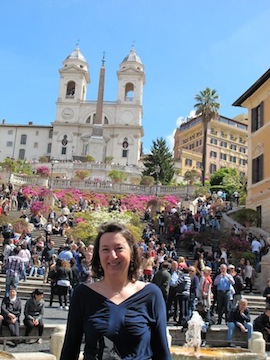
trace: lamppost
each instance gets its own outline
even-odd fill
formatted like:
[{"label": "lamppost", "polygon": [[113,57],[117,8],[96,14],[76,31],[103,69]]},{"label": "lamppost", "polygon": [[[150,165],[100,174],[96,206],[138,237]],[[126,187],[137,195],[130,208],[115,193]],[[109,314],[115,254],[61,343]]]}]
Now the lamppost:
[{"label": "lamppost", "polygon": [[187,180],[186,189],[186,194],[185,201],[189,201],[190,200],[189,191],[189,180]]},{"label": "lamppost", "polygon": [[157,165],[155,166],[156,180],[156,198],[158,194],[158,185],[159,181],[160,167],[161,166]]},{"label": "lamppost", "polygon": [[51,161],[51,169],[50,184],[50,190],[52,190],[53,186],[52,187],[53,183],[53,173],[54,167],[55,161],[54,163],[54,158],[52,158]]}]

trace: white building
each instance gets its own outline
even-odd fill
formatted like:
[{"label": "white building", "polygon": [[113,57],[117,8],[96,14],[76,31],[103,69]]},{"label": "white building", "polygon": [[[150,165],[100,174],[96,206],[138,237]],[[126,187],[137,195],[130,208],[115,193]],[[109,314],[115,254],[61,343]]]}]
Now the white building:
[{"label": "white building", "polygon": [[144,66],[133,48],[123,60],[117,73],[118,81],[117,101],[103,101],[105,71],[104,62],[101,67],[98,94],[97,100],[91,101],[86,100],[87,94],[87,88],[90,83],[90,75],[87,61],[78,47],[63,61],[63,67],[59,70],[60,76],[59,92],[56,107],[56,120],[49,126],[38,126],[31,123],[27,125],[21,125],[7,124],[4,119],[0,127],[0,144],[1,148],[0,161],[2,161],[7,157],[32,161],[43,156],[65,161],[69,161],[90,155],[98,162],[103,163],[107,157],[112,157],[112,162],[122,165],[133,165],[137,166],[140,158],[142,145],[141,140],[143,135],[142,114],[143,87],[145,83]]}]

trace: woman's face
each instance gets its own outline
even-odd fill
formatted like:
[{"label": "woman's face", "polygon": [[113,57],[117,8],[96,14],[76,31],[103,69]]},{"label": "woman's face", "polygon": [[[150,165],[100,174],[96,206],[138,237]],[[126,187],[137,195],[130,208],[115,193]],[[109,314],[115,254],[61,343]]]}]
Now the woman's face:
[{"label": "woman's face", "polygon": [[100,240],[99,251],[100,262],[104,272],[104,276],[108,275],[111,276],[123,275],[124,274],[128,275],[128,271],[130,264],[132,253],[131,249],[127,241],[123,235],[119,233],[106,233],[101,236]]}]

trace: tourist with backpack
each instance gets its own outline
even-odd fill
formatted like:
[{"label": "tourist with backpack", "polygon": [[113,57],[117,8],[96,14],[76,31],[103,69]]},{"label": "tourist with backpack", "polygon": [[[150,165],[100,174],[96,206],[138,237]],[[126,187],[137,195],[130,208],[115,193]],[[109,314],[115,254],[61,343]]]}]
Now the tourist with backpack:
[{"label": "tourist with backpack", "polygon": [[183,268],[183,272],[179,277],[178,283],[176,289],[176,295],[178,300],[179,312],[178,320],[177,324],[179,325],[186,326],[189,319],[189,305],[190,297],[191,279],[189,275],[189,268]]}]

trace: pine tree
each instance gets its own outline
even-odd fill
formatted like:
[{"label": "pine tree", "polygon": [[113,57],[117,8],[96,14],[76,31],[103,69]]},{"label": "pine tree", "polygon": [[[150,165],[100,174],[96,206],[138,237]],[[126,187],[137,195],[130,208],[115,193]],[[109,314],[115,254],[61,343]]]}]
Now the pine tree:
[{"label": "pine tree", "polygon": [[172,180],[174,176],[174,161],[173,156],[171,152],[166,143],[165,139],[161,138],[157,138],[157,140],[153,141],[153,145],[152,145],[150,154],[145,156],[144,162],[144,166],[147,168],[143,172],[143,176],[153,176],[156,182],[158,181],[164,184],[169,184]]}]

